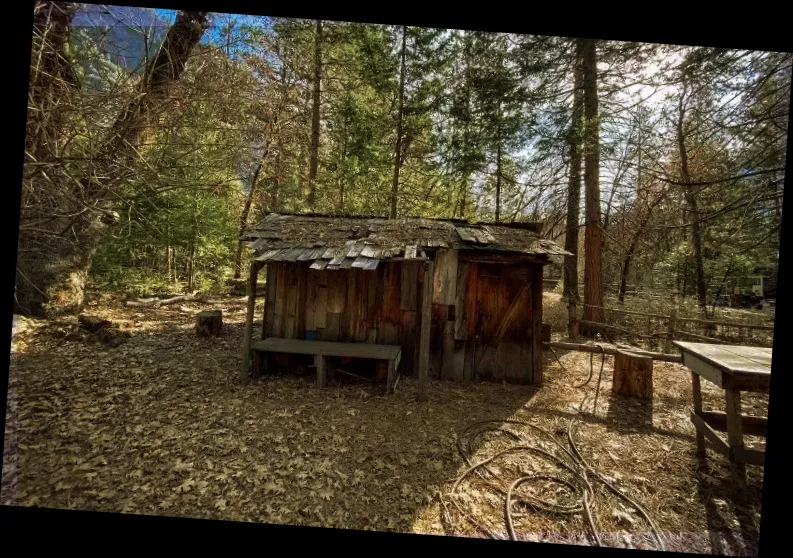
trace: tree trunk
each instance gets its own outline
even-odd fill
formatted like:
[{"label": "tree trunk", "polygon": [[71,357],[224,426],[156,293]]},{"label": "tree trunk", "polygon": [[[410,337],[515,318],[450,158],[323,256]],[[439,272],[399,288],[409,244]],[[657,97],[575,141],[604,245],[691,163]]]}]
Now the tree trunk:
[{"label": "tree trunk", "polygon": [[172,283],[175,282],[174,263],[174,249],[171,245],[167,246],[166,254],[167,264],[166,262],[167,269],[167,273],[168,281]]},{"label": "tree trunk", "polygon": [[[71,159],[53,160],[51,165],[42,165],[43,161],[26,160],[25,178],[20,219],[15,301],[19,312],[31,315],[43,315],[49,310],[76,310],[82,305],[85,285],[95,249],[113,221],[107,222],[111,207],[109,201],[113,187],[132,173],[139,152],[135,149],[153,111],[167,99],[170,85],[179,79],[187,58],[209,24],[205,12],[179,12],[153,62],[147,67],[143,90],[128,103],[117,118],[106,140],[84,158],[93,162],[87,169]],[[31,103],[38,109],[63,102],[66,97],[64,83],[72,82],[74,73],[64,52],[74,6],[41,2],[36,7],[34,28],[50,39],[42,42],[43,48],[31,58]],[[54,153],[60,142],[60,126],[51,127],[56,112],[52,109],[43,121],[35,115],[28,122],[28,133],[34,139],[46,134],[48,152]],[[50,219],[44,227],[30,225],[43,219]]]},{"label": "tree trunk", "polygon": [[500,139],[499,138],[497,148],[497,155],[496,178],[496,197],[495,220],[497,224],[500,220],[500,213],[501,191],[501,158],[502,152]]},{"label": "tree trunk", "polygon": [[[620,284],[618,294],[618,304],[624,304],[624,300],[630,266],[638,243],[639,237],[643,230],[649,220],[650,212],[649,207],[646,217],[638,228],[632,240],[628,251],[626,254],[622,267]],[[643,199],[642,180],[642,131],[640,122],[638,133],[638,146],[637,144],[638,157],[636,191],[637,207],[639,200]]]},{"label": "tree trunk", "polygon": [[197,197],[195,203],[193,228],[188,258],[188,292],[192,292],[193,290],[195,274],[194,260],[195,252],[195,246],[198,239],[198,227],[197,214],[198,216]]},{"label": "tree trunk", "polygon": [[468,179],[467,177],[461,182],[460,193],[461,198],[459,207],[460,209],[459,217],[464,220],[465,218],[466,205],[467,199]]},{"label": "tree trunk", "polygon": [[621,274],[621,280],[619,290],[618,299],[620,304],[624,303],[624,299],[628,276],[631,263],[636,251],[640,239],[646,228],[649,223],[653,211],[663,200],[666,196],[667,189],[664,189],[662,193],[647,207],[645,213],[634,234],[623,262]]},{"label": "tree trunk", "polygon": [[311,142],[308,194],[308,205],[310,210],[314,211],[316,200],[316,186],[315,182],[318,169],[318,154],[320,134],[320,115],[321,93],[322,60],[321,51],[322,35],[323,27],[322,20],[317,20],[316,27],[314,50],[314,67],[312,101],[312,119]]},{"label": "tree trunk", "polygon": [[[241,275],[241,264],[243,245],[241,238],[245,232],[250,211],[258,183],[258,177],[263,165],[263,159],[258,165],[252,177],[248,194],[240,218],[240,228],[238,238],[237,247],[235,255],[234,272],[234,279],[240,279]],[[266,151],[262,159],[266,158],[267,154]]]},{"label": "tree trunk", "polygon": [[[77,79],[66,51],[69,41],[71,22],[80,5],[72,3],[37,1],[34,7],[32,58],[28,98],[29,105],[28,118],[26,140],[26,160],[40,164],[53,159],[57,154],[59,142],[60,125],[64,114],[62,107],[72,91],[78,87]],[[33,167],[32,171],[40,170],[40,167]]]},{"label": "tree trunk", "polygon": [[618,394],[652,401],[653,389],[652,375],[653,371],[653,357],[621,350],[616,351],[614,363],[612,391]]},{"label": "tree trunk", "polygon": [[702,238],[698,207],[696,188],[691,185],[691,179],[688,162],[688,154],[685,142],[685,132],[684,128],[685,110],[683,98],[684,93],[680,96],[677,129],[677,136],[681,169],[681,182],[683,182],[684,195],[690,215],[691,223],[691,236],[695,268],[695,282],[697,301],[703,313],[706,312],[707,285],[705,279],[702,249]]},{"label": "tree trunk", "polygon": [[602,323],[603,317],[602,253],[603,247],[603,234],[601,219],[599,176],[599,125],[597,79],[597,61],[595,40],[584,39],[582,49],[585,125],[584,129],[585,197],[585,267],[583,320]]},{"label": "tree trunk", "polygon": [[188,285],[187,289],[189,293],[193,291],[194,271],[194,258],[195,244],[195,240],[191,241],[189,253],[188,258],[188,267],[187,271],[188,279]]},{"label": "tree trunk", "polygon": [[627,279],[629,274],[630,266],[637,245],[638,235],[636,235],[631,243],[628,251],[625,256],[621,271],[621,277],[618,295],[618,304],[624,304],[624,300],[627,284]]},{"label": "tree trunk", "polygon": [[118,163],[118,154],[129,155],[138,154],[131,146],[136,146],[148,124],[148,120],[154,108],[166,100],[172,83],[178,80],[193,49],[199,42],[204,32],[209,26],[207,12],[179,11],[174,23],[169,30],[161,47],[146,73],[146,90],[127,105],[112,127],[110,140],[105,144],[103,151],[105,155],[114,155]]},{"label": "tree trunk", "polygon": [[398,94],[396,142],[395,146],[394,169],[391,197],[391,203],[390,218],[395,219],[397,215],[397,201],[399,182],[399,176],[402,159],[402,125],[404,102],[405,69],[406,47],[406,39],[407,27],[403,25],[402,30],[401,61],[400,66],[400,82]]},{"label": "tree trunk", "polygon": [[564,257],[563,280],[564,295],[569,305],[575,305],[579,302],[578,275],[579,232],[581,185],[582,142],[583,90],[583,79],[580,54],[582,40],[578,39],[576,43],[576,53],[573,63],[574,91],[571,126],[568,135],[568,142],[570,154],[570,168],[568,186],[567,211],[565,233],[565,250],[573,254]]},{"label": "tree trunk", "polygon": [[269,205],[270,211],[276,212],[280,211],[279,199],[280,191],[280,184],[282,173],[282,154],[283,144],[280,133],[276,141],[276,152],[274,164],[275,177],[273,181],[272,189],[270,193],[270,201]]}]

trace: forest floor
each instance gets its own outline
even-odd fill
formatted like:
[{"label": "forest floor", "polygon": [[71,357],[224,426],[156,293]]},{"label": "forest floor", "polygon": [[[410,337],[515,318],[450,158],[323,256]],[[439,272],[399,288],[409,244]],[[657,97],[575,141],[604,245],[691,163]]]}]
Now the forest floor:
[{"label": "forest floor", "polygon": [[[456,511],[444,522],[438,492],[445,494],[467,467],[457,450],[457,437],[465,426],[485,419],[528,421],[547,430],[565,446],[568,423],[576,416],[575,443],[588,462],[646,509],[656,523],[669,551],[755,556],[759,530],[762,468],[748,466],[748,505],[739,507],[730,499],[725,459],[709,451],[705,466],[696,459],[694,429],[687,415],[691,402],[690,374],[679,364],[655,362],[653,403],[643,404],[611,394],[612,357],[606,357],[596,413],[577,413],[583,397],[594,393],[601,357],[594,356],[594,379],[582,388],[573,388],[588,377],[591,364],[587,353],[559,353],[564,369],[547,353],[543,387],[430,381],[427,404],[415,403],[415,382],[402,378],[395,395],[384,396],[384,385],[352,384],[315,389],[312,377],[265,377],[244,387],[237,382],[245,306],[244,298],[227,297],[212,303],[156,308],[127,308],[112,300],[94,304],[86,311],[122,323],[132,337],[114,349],[57,335],[66,323],[17,320],[13,342],[1,497],[4,504],[389,531],[484,536]],[[594,521],[606,546],[655,548],[647,524],[636,512],[594,481]],[[583,516],[525,511],[514,518],[518,539],[590,545]],[[499,536],[506,536],[503,498],[470,477],[459,485],[459,501],[483,526]],[[219,338],[197,338],[193,329],[195,312],[203,308],[223,308],[224,325]],[[743,412],[764,416],[768,397],[746,395]],[[723,408],[723,393],[703,381],[704,407]],[[485,441],[475,448],[474,462],[493,455],[493,442]],[[559,298],[548,292],[545,309],[552,315]]]}]

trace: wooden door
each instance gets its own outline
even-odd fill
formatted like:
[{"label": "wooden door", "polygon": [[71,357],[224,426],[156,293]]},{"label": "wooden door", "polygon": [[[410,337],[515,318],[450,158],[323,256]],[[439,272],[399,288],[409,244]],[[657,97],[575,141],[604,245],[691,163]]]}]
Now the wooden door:
[{"label": "wooden door", "polygon": [[474,333],[476,343],[473,366],[475,378],[516,382],[530,382],[532,377],[531,340],[531,275],[528,269],[522,266],[494,264],[479,264],[476,285],[476,301]]}]

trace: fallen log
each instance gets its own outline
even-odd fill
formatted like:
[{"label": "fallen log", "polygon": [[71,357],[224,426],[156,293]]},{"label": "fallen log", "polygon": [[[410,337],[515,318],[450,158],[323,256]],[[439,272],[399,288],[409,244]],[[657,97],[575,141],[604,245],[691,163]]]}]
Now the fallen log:
[{"label": "fallen log", "polygon": [[166,299],[158,299],[154,298],[148,299],[140,299],[136,301],[126,301],[125,305],[131,307],[156,307],[173,304],[179,302],[196,301],[200,301],[200,298],[193,295],[181,295]]},{"label": "fallen log", "polygon": [[108,328],[104,328],[94,333],[90,334],[86,337],[86,341],[90,343],[100,343],[109,347],[117,347],[125,342],[130,336],[129,332],[124,332],[114,329]]},{"label": "fallen log", "polygon": [[111,321],[99,317],[81,314],[78,317],[79,324],[90,333],[96,333],[101,330],[108,327],[112,327],[113,325]]},{"label": "fallen log", "polygon": [[[606,355],[616,355],[618,350],[628,350],[642,356],[650,357],[657,361],[681,363],[683,358],[679,355],[653,352],[631,347],[621,347],[605,344],[601,344]],[[555,349],[597,353],[601,353],[600,348],[596,345],[560,342],[545,342],[542,347]]]}]

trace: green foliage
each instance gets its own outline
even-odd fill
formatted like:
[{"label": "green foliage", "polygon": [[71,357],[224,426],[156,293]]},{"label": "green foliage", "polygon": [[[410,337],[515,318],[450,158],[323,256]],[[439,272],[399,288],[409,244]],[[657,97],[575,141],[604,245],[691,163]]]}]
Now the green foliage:
[{"label": "green foliage", "polygon": [[[674,117],[685,79],[689,85],[685,119],[690,173],[697,186],[705,272],[709,282],[776,267],[783,173],[767,170],[784,166],[790,83],[789,55],[603,42],[598,42],[602,210],[608,217],[603,265],[607,281],[618,281],[634,237],[636,241],[629,270],[631,278],[670,287],[693,283],[692,216],[686,211]],[[199,47],[170,95],[171,104],[149,124],[134,177],[114,193],[117,225],[95,254],[93,273],[114,286],[143,285],[142,290],[170,286],[168,252],[175,253],[174,278],[181,288],[192,272],[196,289],[217,288],[232,271],[244,208],[249,197],[247,225],[269,211],[306,211],[315,64],[316,21],[287,18],[215,18],[212,39]],[[493,220],[498,182],[501,220],[552,220],[565,215],[569,157],[574,42],[569,39],[407,27],[406,68],[398,214]],[[325,21],[320,46],[321,74],[320,133],[315,212],[388,215],[394,166],[402,27]],[[70,117],[69,155],[79,160],[107,131],[124,102],[140,88],[140,74],[115,63],[96,34],[73,32],[70,52],[82,84],[82,103],[103,118]],[[666,90],[652,104],[625,90],[654,80]],[[655,62],[661,77],[649,75],[647,68]],[[729,178],[760,171],[737,181]]]}]

